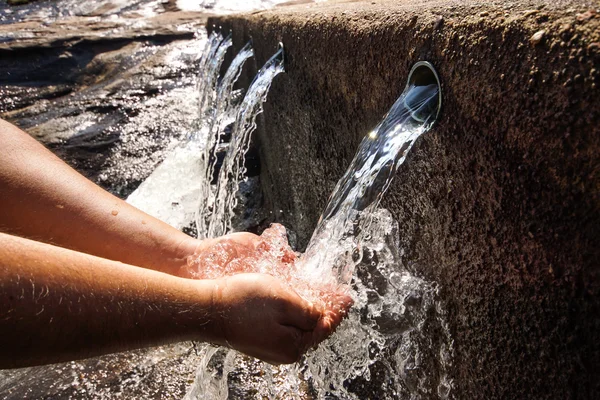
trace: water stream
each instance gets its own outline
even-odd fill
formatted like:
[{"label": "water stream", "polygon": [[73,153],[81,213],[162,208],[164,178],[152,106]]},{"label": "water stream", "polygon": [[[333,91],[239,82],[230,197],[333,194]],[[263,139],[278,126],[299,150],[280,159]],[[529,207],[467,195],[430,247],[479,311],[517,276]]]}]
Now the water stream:
[{"label": "water stream", "polygon": [[207,231],[207,237],[218,237],[233,230],[231,223],[235,213],[234,210],[237,204],[236,194],[239,188],[239,182],[245,179],[244,157],[250,146],[251,133],[256,129],[256,116],[262,112],[262,104],[265,100],[272,82],[276,76],[284,71],[283,62],[283,46],[269,59],[257,74],[237,110],[236,116],[232,126],[231,141],[228,146],[224,161],[218,177],[216,190],[208,224],[204,227],[199,220],[198,232]]},{"label": "water stream", "polygon": [[[372,398],[450,398],[453,383],[452,376],[453,342],[446,322],[444,306],[439,299],[437,286],[411,274],[402,264],[398,240],[399,228],[390,213],[377,207],[395,173],[420,135],[430,129],[439,111],[439,82],[411,82],[377,127],[364,138],[351,165],[334,190],[305,254],[300,256],[288,246],[284,228],[276,224],[262,234],[262,257],[239,260],[229,248],[221,247],[205,258],[200,257],[189,262],[188,275],[195,278],[209,278],[248,271],[268,273],[280,278],[309,300],[328,302],[322,292],[350,292],[356,304],[333,336],[294,365],[274,367],[231,350],[204,345],[199,347],[202,360],[187,399],[228,399],[264,398],[301,399],[364,398],[367,394]],[[202,202],[197,226],[201,236],[212,237],[230,232],[239,182],[244,179],[242,161],[254,124],[254,119],[274,77],[284,69],[277,53],[258,74],[237,111],[231,141],[215,188],[209,188],[212,200]],[[214,256],[232,259],[225,271],[211,268]],[[251,95],[259,83],[263,91],[258,95]]]}]

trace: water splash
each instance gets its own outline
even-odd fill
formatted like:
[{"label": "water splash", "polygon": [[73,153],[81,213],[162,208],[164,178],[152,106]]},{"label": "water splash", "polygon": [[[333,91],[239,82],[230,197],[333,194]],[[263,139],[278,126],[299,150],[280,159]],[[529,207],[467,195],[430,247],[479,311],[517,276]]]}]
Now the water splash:
[{"label": "water splash", "polygon": [[339,398],[344,399],[381,398],[418,399],[435,397],[448,399],[452,385],[453,341],[448,328],[444,304],[440,300],[438,287],[410,273],[401,262],[398,239],[398,225],[389,212],[379,209],[362,216],[369,219],[368,233],[360,243],[360,251],[352,263],[355,274],[351,281],[355,304],[348,317],[329,340],[313,352],[308,354],[302,364],[303,378],[309,383],[316,398],[323,399]]},{"label": "water splash", "polygon": [[[196,379],[185,399],[242,399],[253,398],[298,399],[314,398],[320,399],[405,398],[430,398],[433,394],[440,398],[448,398],[453,384],[452,377],[453,342],[447,325],[445,308],[439,297],[439,287],[413,275],[401,265],[398,238],[398,225],[389,212],[379,209],[370,214],[370,236],[361,242],[361,258],[354,261],[357,273],[352,282],[355,304],[347,318],[332,337],[304,357],[302,361],[294,365],[275,367],[228,349],[202,345],[203,360],[198,369]],[[303,280],[297,255],[290,249],[282,226],[275,224],[263,233],[258,256],[253,252],[245,259],[239,249],[222,244],[190,263],[188,272],[190,278],[207,279],[244,272],[268,273],[287,283],[305,298],[317,301],[320,297],[319,284]],[[229,259],[226,269],[214,268],[215,258]]]},{"label": "water splash", "polygon": [[[227,349],[205,347],[203,360],[194,383],[186,398],[191,399],[263,398],[292,399],[316,398],[322,399],[399,398],[450,398],[453,384],[452,376],[453,342],[447,325],[445,308],[439,297],[439,287],[413,275],[402,265],[397,223],[388,212],[377,207],[396,170],[405,160],[416,139],[431,127],[439,109],[439,85],[411,82],[380,124],[365,137],[354,160],[334,191],[304,256],[299,259],[287,243],[284,227],[275,224],[264,232],[258,249],[263,253],[249,260],[232,247],[222,243],[210,253],[191,261],[187,272],[191,278],[211,278],[243,272],[262,272],[278,277],[307,299],[319,300],[322,286],[336,286],[338,291],[351,289],[355,304],[348,317],[333,336],[296,365],[274,367]],[[213,267],[215,257],[229,260],[226,269],[217,269]],[[221,207],[212,216],[221,217],[228,211]]]}]

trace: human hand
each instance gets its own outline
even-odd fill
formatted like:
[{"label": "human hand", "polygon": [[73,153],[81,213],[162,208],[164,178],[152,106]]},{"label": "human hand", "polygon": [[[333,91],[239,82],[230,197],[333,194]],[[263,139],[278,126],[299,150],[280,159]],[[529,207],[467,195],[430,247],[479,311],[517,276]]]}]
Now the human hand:
[{"label": "human hand", "polygon": [[243,232],[229,234],[221,237],[201,240],[192,240],[186,244],[182,258],[186,259],[186,263],[180,267],[176,274],[177,276],[194,279],[211,279],[242,272],[250,272],[247,268],[236,271],[228,271],[227,268],[231,261],[235,260],[246,259],[255,254],[256,247],[260,241],[260,236],[251,233]]},{"label": "human hand", "polygon": [[[304,280],[298,272],[298,255],[289,247],[284,226],[275,224],[260,236],[247,233],[236,233],[200,242],[185,266],[180,269],[179,275],[186,278],[203,279],[215,279],[219,282],[232,284],[240,290],[236,292],[235,309],[240,308],[242,303],[248,309],[241,314],[243,318],[238,327],[246,336],[239,338],[245,344],[232,346],[240,351],[274,363],[292,362],[311,347],[315,346],[333,333],[347,312],[353,301],[340,287],[328,287],[319,282],[309,282]],[[259,308],[247,305],[255,301],[266,301],[263,313],[258,313]],[[273,343],[274,331],[285,342]],[[312,315],[319,315],[308,327],[306,321]],[[299,295],[296,290],[314,302],[310,303]],[[288,313],[287,319],[282,317],[281,313]],[[235,321],[229,321],[227,317],[225,322],[235,324]],[[288,319],[296,321],[296,325],[291,324]],[[273,353],[273,345],[278,352]],[[265,342],[259,341],[262,336]],[[303,317],[305,322],[301,323]]]},{"label": "human hand", "polygon": [[222,337],[227,345],[239,351],[273,364],[292,363],[298,361],[303,353],[329,336],[339,324],[351,302],[349,298],[345,299],[345,307],[325,310],[319,304],[308,302],[281,281],[269,275],[264,274],[246,273],[218,279],[213,300],[213,306],[218,317]]}]

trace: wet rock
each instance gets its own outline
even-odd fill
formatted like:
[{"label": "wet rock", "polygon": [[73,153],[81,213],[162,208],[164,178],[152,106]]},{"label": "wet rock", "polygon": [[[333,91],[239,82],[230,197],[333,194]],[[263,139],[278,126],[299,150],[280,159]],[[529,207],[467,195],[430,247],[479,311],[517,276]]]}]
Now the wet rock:
[{"label": "wet rock", "polygon": [[540,11],[536,9],[532,9],[534,10],[526,10],[523,14],[524,17],[526,18],[530,16],[538,14]]},{"label": "wet rock", "polygon": [[37,1],[35,0],[7,0],[7,4],[12,5],[21,5],[30,3],[33,1]]},{"label": "wet rock", "polygon": [[596,16],[596,11],[594,10],[588,10],[588,11],[576,15],[576,17],[577,21],[582,22],[588,21]]},{"label": "wet rock", "polygon": [[159,348],[146,349],[99,357],[81,361],[6,371],[0,371],[0,398],[5,399],[37,398],[54,399],[143,398],[180,399],[184,397],[186,390],[194,376],[198,364],[202,359],[201,355],[196,354],[193,343],[188,342]]},{"label": "wet rock", "polygon": [[188,132],[196,113],[188,99],[193,98],[196,69],[194,62],[202,42],[193,40],[196,31],[201,28],[206,19],[202,13],[168,12],[142,19],[112,18],[107,20],[81,16],[69,17],[44,24],[29,21],[0,25],[0,37],[20,36],[0,44],[0,116],[16,124],[44,143],[73,166],[97,183],[119,196],[126,196],[149,174],[162,159],[168,146]]}]

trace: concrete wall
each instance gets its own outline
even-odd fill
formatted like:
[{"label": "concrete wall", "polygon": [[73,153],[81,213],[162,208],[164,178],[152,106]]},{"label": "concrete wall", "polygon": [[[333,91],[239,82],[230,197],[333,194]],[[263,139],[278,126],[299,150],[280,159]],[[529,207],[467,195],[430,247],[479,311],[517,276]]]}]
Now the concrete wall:
[{"label": "concrete wall", "polygon": [[247,39],[253,38],[258,66],[273,53],[281,40],[287,49],[286,73],[274,82],[258,134],[265,199],[279,220],[297,232],[300,245],[305,245],[335,183],[347,167],[362,136],[374,126],[402,91],[411,64],[422,59],[434,63],[443,81],[444,104],[441,118],[432,132],[420,138],[382,203],[400,221],[404,263],[414,272],[441,285],[455,342],[455,398],[600,398],[600,303],[598,282],[600,203],[599,151],[600,147],[600,16],[583,2],[543,2],[373,1],[308,4],[275,8],[271,11],[209,20],[209,24],[233,29],[235,46],[239,49]]}]

